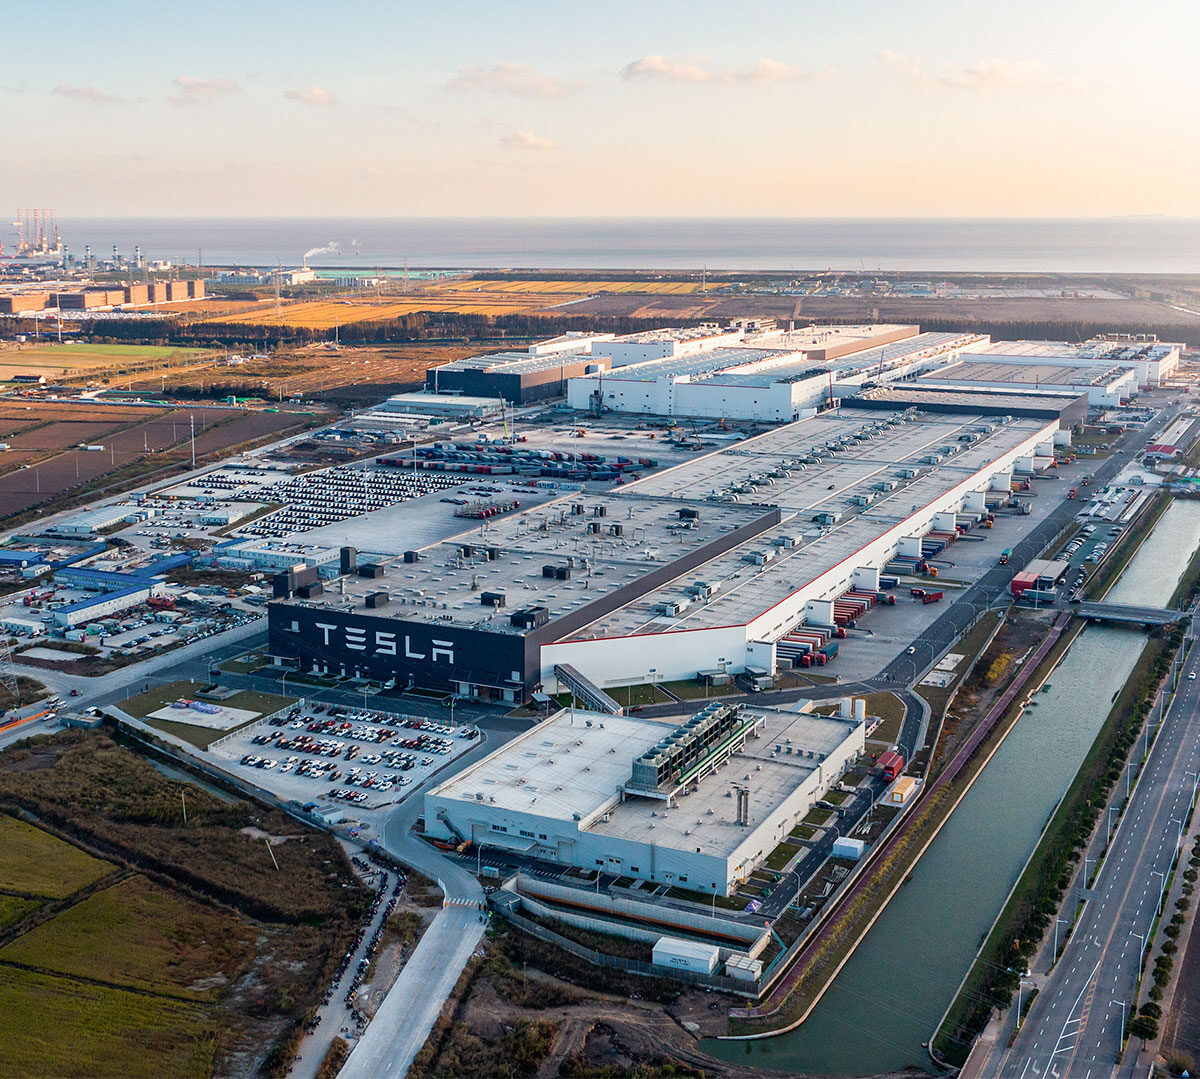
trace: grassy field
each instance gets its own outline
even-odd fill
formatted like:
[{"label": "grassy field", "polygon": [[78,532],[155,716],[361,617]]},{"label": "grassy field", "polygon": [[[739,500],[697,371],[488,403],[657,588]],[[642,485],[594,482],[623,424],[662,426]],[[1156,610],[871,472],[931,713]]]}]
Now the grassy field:
[{"label": "grassy field", "polygon": [[211,1020],[202,1006],[0,965],[0,1074],[8,1077],[61,1076],[127,1077],[134,1076],[207,1077],[211,1072],[215,1033]]},{"label": "grassy field", "polygon": [[54,899],[64,898],[106,876],[114,868],[111,864],[97,859],[45,832],[5,814],[0,814],[0,886],[10,891]]},{"label": "grassy field", "polygon": [[[119,707],[132,716],[143,718],[181,698],[194,699],[203,687],[199,684],[188,681],[178,681],[160,685],[119,703]],[[292,702],[293,698],[250,690],[245,690],[217,703],[233,708],[268,713],[275,711]],[[186,724],[178,724],[182,726],[193,726]]]},{"label": "grassy field", "polygon": [[[104,846],[123,876],[94,888],[95,871],[52,891],[63,900],[53,918],[8,941],[0,953],[0,1076],[200,1076],[232,1074],[283,1075],[291,1059],[282,1048],[320,994],[350,942],[368,902],[336,840],[257,804],[222,801],[206,790],[160,774],[146,760],[103,734],[73,731],[33,739],[0,755],[0,801],[28,806],[58,835]],[[53,835],[31,828],[32,840],[11,817],[0,817],[0,888],[41,887],[82,858],[106,871],[112,868]],[[37,903],[0,895],[0,924],[16,925]],[[264,834],[274,837],[278,869],[261,841]],[[180,791],[187,787],[188,821],[182,822]]]},{"label": "grassy field", "polygon": [[75,344],[45,344],[0,351],[0,381],[10,380],[17,374],[45,375],[47,379],[88,375],[103,371],[126,371],[133,369],[162,366],[165,360],[183,362],[203,355],[202,350],[140,345],[79,343]]},{"label": "grassy field", "polygon": [[40,905],[37,900],[5,895],[0,895],[0,930],[6,929],[18,923]]},{"label": "grassy field", "polygon": [[147,990],[203,1000],[215,1000],[219,987],[234,978],[253,959],[256,930],[224,909],[203,905],[140,877],[132,877],[96,893],[18,938],[0,951],[0,961]]}]

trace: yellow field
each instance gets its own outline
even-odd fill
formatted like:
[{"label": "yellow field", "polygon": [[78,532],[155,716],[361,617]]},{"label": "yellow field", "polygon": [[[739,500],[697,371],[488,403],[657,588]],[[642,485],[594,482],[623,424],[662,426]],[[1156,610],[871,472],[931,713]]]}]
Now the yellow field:
[{"label": "yellow field", "polygon": [[624,281],[570,281],[484,280],[458,279],[421,286],[402,297],[382,297],[376,300],[360,299],[310,301],[286,304],[277,311],[272,306],[257,306],[253,309],[220,315],[210,321],[231,324],[285,326],[309,329],[332,329],[335,325],[384,320],[424,311],[486,315],[491,316],[534,313],[599,293],[628,293],[654,295],[687,295],[698,294],[722,286],[695,282]]},{"label": "yellow field", "polygon": [[279,310],[269,309],[220,317],[211,321],[220,323],[261,325],[280,325],[316,329],[332,329],[335,325],[346,325],[359,322],[384,320],[422,311],[460,312],[487,315],[500,315],[525,312],[543,306],[526,302],[495,302],[492,298],[467,296],[460,298],[418,299],[382,303],[316,301],[286,305]]},{"label": "yellow field", "polygon": [[717,284],[707,284],[703,286],[697,282],[662,282],[646,280],[622,281],[579,280],[563,281],[531,281],[459,280],[432,285],[429,291],[451,291],[456,292],[479,291],[538,295],[548,293],[578,296],[599,293],[636,293],[684,295],[722,287]]}]

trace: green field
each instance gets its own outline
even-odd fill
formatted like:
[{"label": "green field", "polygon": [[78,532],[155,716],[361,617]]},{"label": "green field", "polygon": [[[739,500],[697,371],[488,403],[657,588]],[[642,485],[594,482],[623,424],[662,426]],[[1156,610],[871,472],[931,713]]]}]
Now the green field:
[{"label": "green field", "polygon": [[15,925],[41,904],[36,900],[0,894],[0,929],[6,929]]},{"label": "green field", "polygon": [[49,1077],[208,1076],[211,1071],[215,1034],[205,1006],[96,985],[0,965],[0,1074],[9,1077]]},{"label": "green field", "polygon": [[214,1000],[221,985],[237,976],[253,956],[257,932],[236,916],[170,892],[142,877],[134,877],[100,891],[18,938],[0,951],[0,961],[152,991],[192,996],[199,1000]]},{"label": "green field", "polygon": [[52,835],[7,815],[0,814],[0,885],[10,891],[56,899],[64,898],[102,878],[113,870],[112,865],[91,856]]},{"label": "green field", "polygon": [[49,379],[60,377],[85,376],[99,372],[130,372],[142,370],[155,370],[165,366],[193,365],[204,358],[204,350],[158,346],[115,344],[80,344],[47,344],[0,351],[0,381],[10,380],[17,374],[45,375]]}]

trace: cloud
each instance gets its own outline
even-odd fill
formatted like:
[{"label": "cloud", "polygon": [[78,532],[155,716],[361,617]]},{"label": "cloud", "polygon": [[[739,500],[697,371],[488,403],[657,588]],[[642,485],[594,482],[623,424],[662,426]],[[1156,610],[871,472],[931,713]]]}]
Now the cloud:
[{"label": "cloud", "polygon": [[632,62],[622,69],[621,76],[627,80],[660,80],[694,84],[741,85],[811,80],[830,76],[835,72],[828,68],[813,72],[770,58],[763,58],[746,68],[721,70],[716,70],[698,61],[680,60],[656,54],[646,56]]},{"label": "cloud", "polygon": [[79,87],[61,83],[54,88],[53,92],[60,96],[72,99],[83,100],[97,104],[110,104],[115,103],[120,99],[92,85]]},{"label": "cloud", "polygon": [[889,50],[883,50],[878,53],[879,60],[918,85],[930,88],[986,92],[1003,90],[1048,89],[1052,88],[1067,89],[1076,87],[1075,81],[1056,74],[1049,66],[1039,61],[1029,60],[988,59],[973,65],[958,66],[946,64],[936,71],[927,71],[917,59]]},{"label": "cloud", "polygon": [[660,55],[648,55],[632,62],[621,71],[621,77],[627,80],[648,79],[662,79],[675,82],[706,83],[713,80],[712,73],[706,68],[697,64],[676,60]]},{"label": "cloud", "polygon": [[552,141],[538,136],[529,130],[518,130],[500,138],[499,143],[502,147],[512,149],[545,151],[554,149],[555,145]]},{"label": "cloud", "polygon": [[187,75],[180,75],[173,81],[179,92],[168,98],[169,102],[176,105],[190,105],[212,100],[218,97],[242,93],[242,88],[237,82],[225,78],[203,79]]},{"label": "cloud", "polygon": [[311,85],[305,88],[295,89],[289,89],[284,92],[284,97],[314,107],[328,107],[337,104],[337,98],[330,92],[316,85]]},{"label": "cloud", "polygon": [[445,85],[447,89],[458,91],[478,91],[509,94],[519,96],[552,97],[562,95],[580,84],[568,84],[540,74],[527,65],[514,62],[496,64],[492,68],[472,67],[461,68],[458,74]]}]

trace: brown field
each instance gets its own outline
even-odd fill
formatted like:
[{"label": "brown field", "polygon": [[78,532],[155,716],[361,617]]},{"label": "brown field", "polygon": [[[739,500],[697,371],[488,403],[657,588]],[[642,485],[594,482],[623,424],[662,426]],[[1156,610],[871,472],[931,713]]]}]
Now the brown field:
[{"label": "brown field", "polygon": [[384,320],[424,311],[488,315],[534,313],[594,295],[644,295],[687,296],[720,287],[712,284],[704,286],[697,282],[556,280],[550,281],[457,279],[416,286],[401,297],[384,295],[378,298],[336,299],[290,303],[276,311],[270,302],[214,318],[214,322],[231,324],[285,326],[309,329],[332,329],[335,325]]},{"label": "brown field", "polygon": [[919,323],[944,319],[987,325],[990,321],[1016,324],[1045,322],[1113,324],[1143,331],[1150,329],[1169,339],[1184,329],[1200,333],[1200,318],[1154,301],[1062,298],[928,299],[845,297],[797,297],[774,295],[705,296],[663,295],[652,299],[630,294],[598,295],[570,306],[574,315],[621,316],[664,319],[695,318],[772,317],[783,320],[818,321],[829,319],[844,321],[869,320],[877,316],[880,321]]},{"label": "brown field", "polygon": [[[421,384],[429,367],[479,353],[479,349],[466,346],[416,345],[345,347],[335,351],[321,344],[273,354],[268,360],[247,363],[234,367],[212,367],[168,380],[168,388],[186,389],[190,392],[210,392],[214,386],[241,396],[255,395],[271,399],[296,395],[314,396],[342,401],[377,401],[404,388]],[[158,383],[152,379],[134,383],[134,389],[152,390]]]},{"label": "brown field", "polygon": [[[261,437],[298,427],[310,417],[292,412],[237,411],[200,406],[170,410],[109,406],[112,417],[106,430],[116,433],[92,435],[104,447],[104,451],[84,451],[67,449],[81,441],[75,422],[57,421],[26,436],[43,446],[36,464],[9,454],[0,455],[0,469],[10,469],[0,476],[0,516],[20,513],[76,490],[81,494],[102,489],[108,476],[119,480],[137,465],[135,474],[148,478],[157,471],[190,461],[190,417],[195,417],[197,460]],[[34,406],[41,420],[54,419],[55,404],[48,402]],[[57,407],[68,412],[73,406],[65,403]],[[95,413],[95,406],[83,406]]]}]

